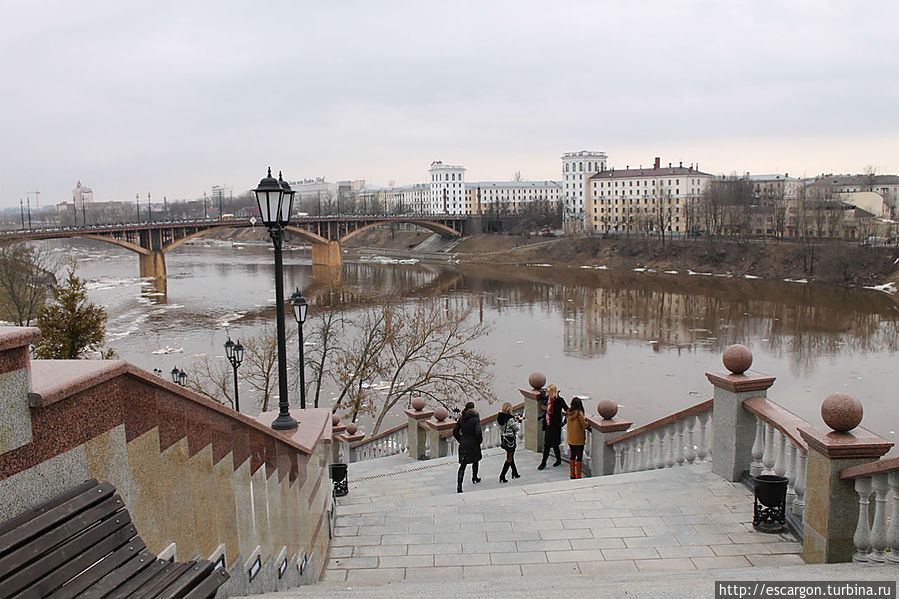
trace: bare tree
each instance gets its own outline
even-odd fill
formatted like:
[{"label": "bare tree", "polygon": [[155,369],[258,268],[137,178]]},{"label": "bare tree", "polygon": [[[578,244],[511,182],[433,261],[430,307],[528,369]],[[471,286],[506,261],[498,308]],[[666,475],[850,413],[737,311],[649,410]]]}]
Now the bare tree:
[{"label": "bare tree", "polygon": [[0,318],[15,323],[20,326],[29,326],[37,317],[48,298],[52,289],[56,282],[54,274],[59,265],[57,260],[45,249],[21,243],[0,246]]},{"label": "bare tree", "polygon": [[424,396],[441,405],[453,405],[453,398],[494,400],[489,391],[492,374],[489,368],[492,364],[487,356],[471,348],[472,343],[490,331],[490,325],[479,322],[468,322],[475,305],[465,300],[441,300],[434,298],[400,309],[392,322],[387,323],[386,347],[379,365],[379,371],[388,384],[384,397],[377,400],[378,414],[373,431],[376,435],[386,415],[404,400],[417,396]]},{"label": "bare tree", "polygon": [[193,364],[189,368],[188,382],[186,386],[190,389],[216,402],[234,407],[232,371],[230,365],[216,359],[212,359],[208,356],[204,356],[202,360]]},{"label": "bare tree", "polygon": [[[273,325],[267,324],[260,334],[244,342],[244,361],[246,368],[243,380],[253,389],[260,393],[256,401],[262,412],[268,411],[272,399],[278,387],[278,366],[277,333]],[[290,341],[295,337],[295,333],[289,330],[286,333],[286,342],[289,348]],[[295,377],[297,372],[287,374]]]}]

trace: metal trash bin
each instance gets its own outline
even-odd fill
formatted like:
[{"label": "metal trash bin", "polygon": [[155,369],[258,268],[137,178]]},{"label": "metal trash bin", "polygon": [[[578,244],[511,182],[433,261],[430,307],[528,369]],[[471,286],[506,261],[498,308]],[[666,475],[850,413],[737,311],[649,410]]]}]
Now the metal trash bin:
[{"label": "metal trash bin", "polygon": [[342,497],[348,495],[348,465],[345,463],[333,463],[330,467],[330,473],[334,486],[334,493],[336,497]]},{"label": "metal trash bin", "polygon": [[761,475],[755,477],[755,492],[753,526],[759,532],[774,533],[782,531],[785,527],[785,506],[788,481],[786,477],[771,475]]}]

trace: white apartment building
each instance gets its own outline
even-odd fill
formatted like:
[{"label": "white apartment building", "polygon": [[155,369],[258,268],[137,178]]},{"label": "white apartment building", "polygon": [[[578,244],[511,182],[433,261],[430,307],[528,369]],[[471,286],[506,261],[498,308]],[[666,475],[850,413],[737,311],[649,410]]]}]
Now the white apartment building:
[{"label": "white apartment building", "polygon": [[430,204],[427,211],[434,214],[465,214],[465,191],[464,174],[466,169],[461,166],[448,165],[440,161],[434,161],[429,168],[430,180]]},{"label": "white apartment building", "polygon": [[393,214],[422,214],[426,212],[430,209],[430,205],[431,189],[429,184],[421,183],[387,188],[384,202],[384,206],[387,212]]},{"label": "white apartment building", "polygon": [[465,189],[465,214],[518,214],[524,207],[538,203],[545,203],[555,209],[561,201],[562,193],[562,183],[557,181],[483,181],[467,183]]},{"label": "white apartment building", "polygon": [[615,233],[619,232],[683,234],[699,226],[695,206],[705,188],[714,177],[710,174],[701,172],[693,166],[660,166],[660,159],[656,157],[653,168],[626,169],[622,170],[608,169],[592,175],[588,180],[589,191],[586,203],[585,226],[587,231]]},{"label": "white apartment building", "polygon": [[[585,212],[587,192],[587,179],[593,174],[605,170],[607,161],[606,152],[583,151],[569,152],[562,155],[563,213],[563,222],[568,223],[574,223],[579,227],[583,221],[583,216]],[[570,228],[566,226],[566,230]]]}]

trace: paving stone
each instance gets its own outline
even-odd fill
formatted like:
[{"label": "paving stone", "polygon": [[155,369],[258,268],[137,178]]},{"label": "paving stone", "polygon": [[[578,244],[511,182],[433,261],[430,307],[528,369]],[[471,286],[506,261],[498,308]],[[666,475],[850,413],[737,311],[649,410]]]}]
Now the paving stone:
[{"label": "paving stone", "polygon": [[462,566],[463,577],[468,578],[489,578],[501,576],[513,576],[522,574],[521,566],[513,563],[508,565]]},{"label": "paving stone", "polygon": [[526,577],[547,576],[545,577],[568,576],[573,576],[580,575],[581,571],[577,563],[544,563],[540,564],[525,564],[521,565],[522,575]]},{"label": "paving stone", "polygon": [[633,560],[652,559],[660,557],[658,552],[652,547],[639,547],[635,548],[613,549],[605,549],[601,551],[605,559],[610,561],[626,559]]},{"label": "paving stone", "polygon": [[536,541],[520,540],[515,543],[518,551],[524,552],[533,551],[562,551],[572,549],[571,543],[567,540],[540,540]]},{"label": "paving stone", "polygon": [[[356,547],[352,555],[355,557],[366,557],[371,556],[375,557],[386,556],[402,556],[407,554],[408,549],[408,545],[404,544],[400,545],[394,545],[383,544],[379,545],[373,545]],[[339,557],[332,550],[331,558]],[[343,548],[334,548],[337,549],[345,549]]]},{"label": "paving stone", "polygon": [[[569,542],[573,550],[596,550],[618,548],[623,548],[627,547],[625,539],[614,537],[609,538],[571,539]],[[637,539],[638,537],[632,538]]]},{"label": "paving stone", "polygon": [[512,564],[524,564],[547,563],[545,552],[539,551],[516,551],[508,553],[490,553],[491,563],[495,565]]},{"label": "paving stone", "polygon": [[377,567],[396,568],[433,567],[435,564],[434,555],[399,555],[395,556],[381,556]]},{"label": "paving stone", "polygon": [[446,565],[438,567],[414,568],[405,568],[405,580],[434,580],[457,581],[461,579],[463,575],[463,570],[462,566],[453,566]]},{"label": "paving stone", "polygon": [[604,561],[605,559],[601,550],[572,550],[570,551],[552,551],[546,552],[547,560],[552,563],[596,561]]},{"label": "paving stone", "polygon": [[801,556],[796,554],[764,554],[754,555],[750,554],[745,556],[754,566],[759,567],[782,566],[800,564],[806,563]]},{"label": "paving stone", "polygon": [[448,566],[463,566],[486,565],[491,565],[490,553],[458,553],[456,554],[437,554],[434,556],[435,566],[439,567]]},{"label": "paving stone", "polygon": [[749,560],[744,555],[736,555],[732,556],[700,557],[691,558],[697,568],[702,570],[713,569],[740,568],[752,566]]},{"label": "paving stone", "polygon": [[413,544],[409,546],[407,555],[421,555],[428,554],[432,555],[437,554],[458,553],[462,552],[463,543],[433,543],[429,544]]},{"label": "paving stone", "polygon": [[659,559],[651,559],[635,560],[634,563],[638,571],[643,572],[674,571],[694,570],[697,567],[691,562],[690,558],[661,558]]},{"label": "paving stone", "polygon": [[680,543],[676,537],[671,535],[666,535],[662,536],[630,537],[622,539],[627,547],[663,547],[679,546]]},{"label": "paving stone", "polygon": [[353,569],[347,571],[346,582],[359,585],[369,585],[386,584],[399,581],[405,578],[405,568],[378,568],[376,569]]},{"label": "paving stone", "polygon": [[[637,572],[637,568],[633,560],[618,560],[614,561],[582,561],[578,562],[578,566],[583,575],[588,576],[613,576]],[[606,597],[605,593],[597,593],[597,596],[601,596]]]},{"label": "paving stone", "polygon": [[662,558],[679,558],[702,557],[712,557],[716,555],[709,546],[695,545],[697,546],[680,546],[658,547],[657,551]]},{"label": "paving stone", "polygon": [[333,558],[329,560],[328,568],[333,569],[355,569],[378,568],[378,557],[348,557],[346,558]]},{"label": "paving stone", "polygon": [[545,540],[553,540],[566,539],[568,540],[582,538],[594,538],[591,529],[573,529],[571,530],[539,530],[539,536]]}]

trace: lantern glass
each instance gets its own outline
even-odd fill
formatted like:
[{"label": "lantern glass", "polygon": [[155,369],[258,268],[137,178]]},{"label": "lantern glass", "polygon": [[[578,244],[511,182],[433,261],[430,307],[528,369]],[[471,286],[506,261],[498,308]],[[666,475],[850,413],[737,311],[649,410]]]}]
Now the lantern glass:
[{"label": "lantern glass", "polygon": [[268,172],[268,176],[261,180],[257,188],[253,190],[255,194],[262,221],[267,226],[272,226],[278,224],[284,192],[279,182],[271,176],[271,170],[269,167]]},{"label": "lantern glass", "polygon": [[297,287],[290,299],[294,312],[295,318],[298,324],[304,323],[307,315],[308,303],[306,299]]},{"label": "lantern glass", "polygon": [[234,350],[235,361],[239,366],[243,359],[244,351],[244,346],[238,341],[234,346]]},{"label": "lantern glass", "polygon": [[235,344],[229,337],[224,346],[227,359],[231,360],[234,354],[234,348]]}]

